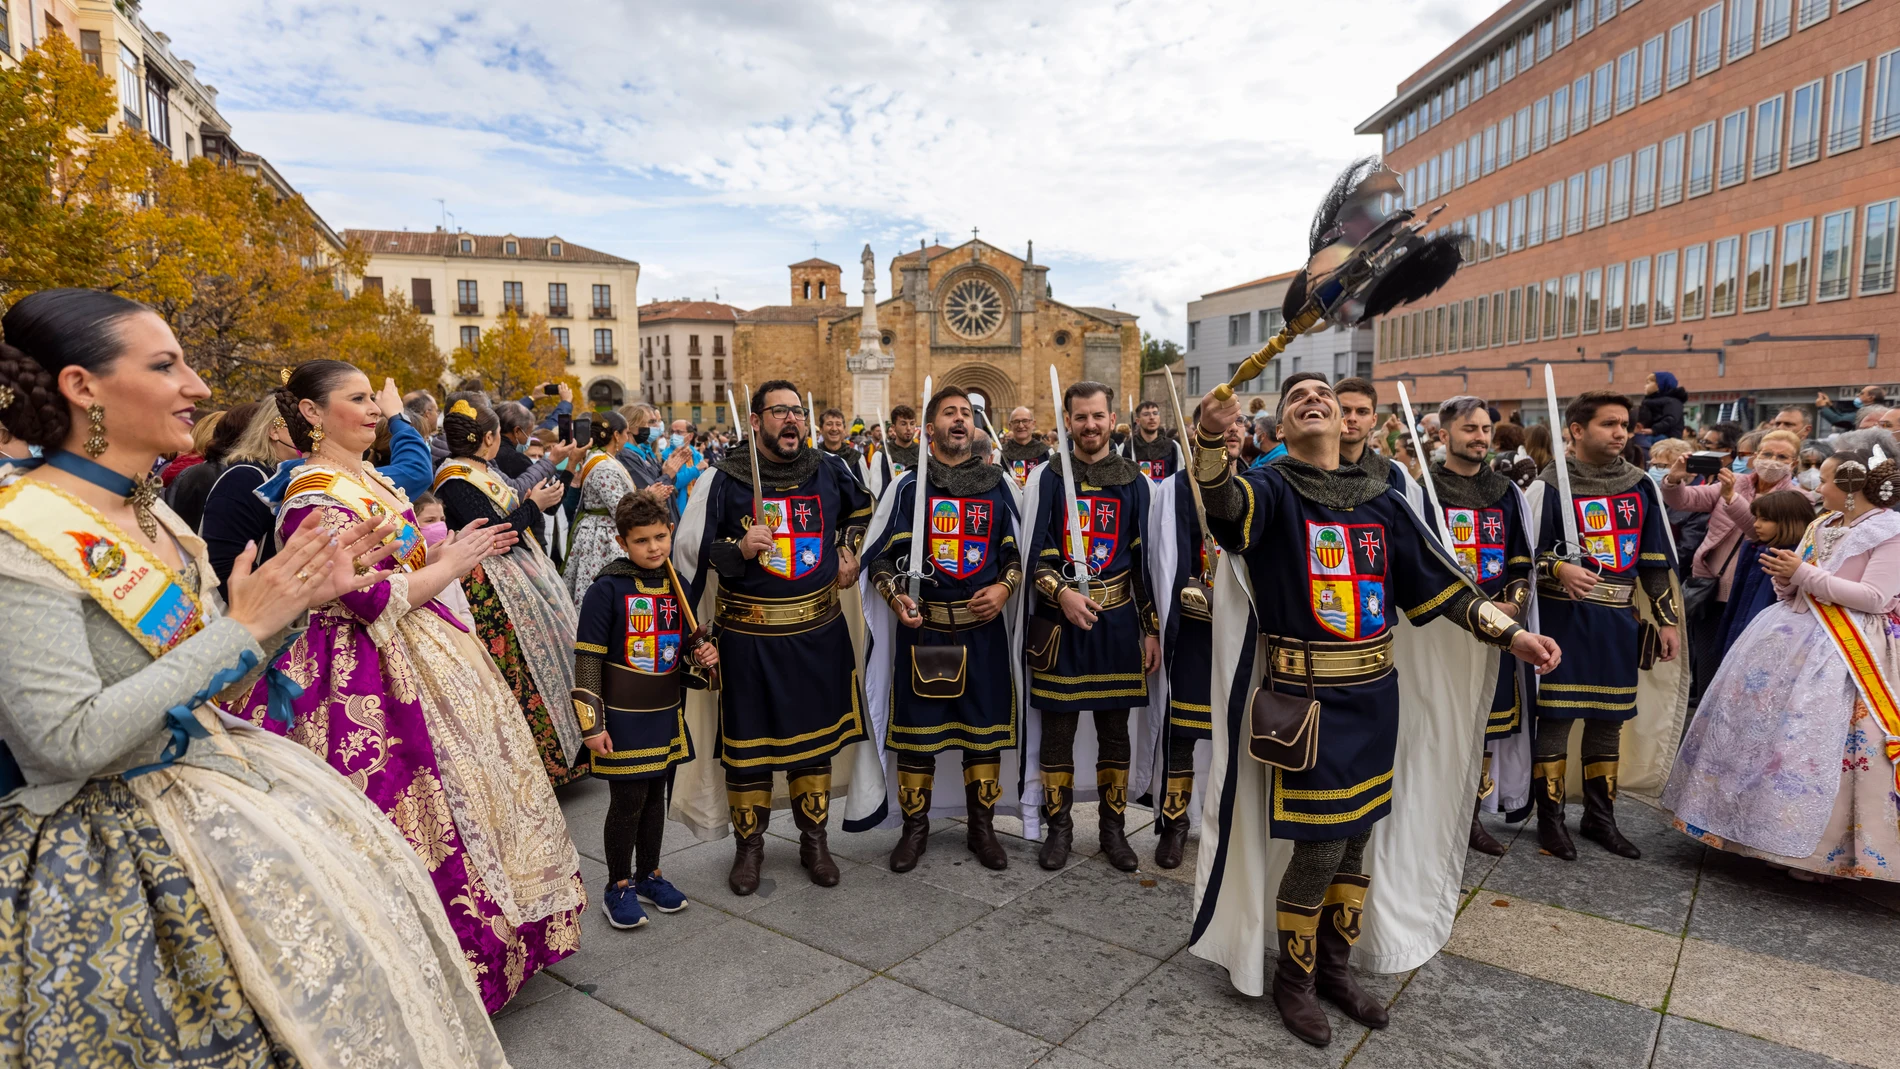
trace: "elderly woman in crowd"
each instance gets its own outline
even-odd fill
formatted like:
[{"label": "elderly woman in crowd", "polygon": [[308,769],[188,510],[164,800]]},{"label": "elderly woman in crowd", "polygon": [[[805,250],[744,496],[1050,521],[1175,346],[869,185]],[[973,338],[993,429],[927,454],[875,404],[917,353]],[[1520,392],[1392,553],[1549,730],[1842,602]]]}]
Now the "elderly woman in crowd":
[{"label": "elderly woman in crowd", "polygon": [[1761,568],[1772,577],[1778,600],[1754,619],[1716,673],[1681,747],[1662,801],[1677,816],[1677,828],[1711,846],[1771,861],[1798,879],[1842,877],[1900,881],[1900,820],[1895,811],[1894,741],[1900,734],[1893,687],[1900,676],[1900,548],[1900,472],[1892,459],[1900,450],[1892,436],[1877,431],[1885,441],[1876,450],[1844,449],[1823,463],[1821,491],[1826,514],[1809,527],[1796,552],[1778,548],[1762,554]]}]

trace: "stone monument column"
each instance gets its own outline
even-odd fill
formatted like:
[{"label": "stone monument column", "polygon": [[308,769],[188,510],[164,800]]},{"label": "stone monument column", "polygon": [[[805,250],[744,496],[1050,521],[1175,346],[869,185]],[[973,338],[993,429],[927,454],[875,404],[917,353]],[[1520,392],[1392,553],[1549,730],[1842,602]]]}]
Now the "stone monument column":
[{"label": "stone monument column", "polygon": [[880,411],[888,413],[892,405],[889,395],[889,379],[896,362],[895,357],[884,351],[877,321],[876,289],[873,253],[867,243],[861,255],[863,278],[863,301],[858,349],[846,358],[847,371],[852,375],[852,416],[873,420]]}]

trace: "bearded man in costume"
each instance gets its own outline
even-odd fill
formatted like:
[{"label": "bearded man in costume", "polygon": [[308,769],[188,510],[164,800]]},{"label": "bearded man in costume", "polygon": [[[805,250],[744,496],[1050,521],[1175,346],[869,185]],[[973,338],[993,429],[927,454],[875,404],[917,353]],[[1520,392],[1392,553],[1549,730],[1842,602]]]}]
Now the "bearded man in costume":
[{"label": "bearded man in costume", "polygon": [[838,750],[867,738],[856,648],[837,592],[854,587],[858,571],[857,552],[874,503],[841,459],[810,447],[803,433],[802,395],[790,381],[764,383],[749,400],[753,448],[734,450],[695,482],[675,537],[674,561],[702,618],[716,617],[723,686],[717,696],[716,736],[736,850],[729,881],[735,895],[750,895],[758,886],[775,771],[784,771],[800,841],[800,861],[816,885],[835,886],[841,875],[828,850],[827,826],[832,783],[831,762]]},{"label": "bearded man in costume", "polygon": [[[1565,825],[1567,756],[1576,719],[1585,720],[1581,747],[1584,811],[1578,831],[1613,853],[1633,859],[1641,854],[1615,824],[1614,804],[1625,740],[1635,747],[1638,770],[1631,787],[1660,791],[1672,764],[1686,706],[1686,690],[1668,684],[1683,675],[1673,663],[1681,644],[1678,631],[1680,602],[1674,548],[1659,491],[1643,470],[1621,458],[1629,437],[1631,407],[1625,395],[1593,390],[1572,401],[1563,415],[1572,449],[1543,470],[1532,492],[1541,628],[1572,654],[1563,667],[1538,682],[1534,706],[1537,717],[1533,787],[1537,800],[1540,847],[1556,857],[1574,861],[1577,851]],[[1555,463],[1566,463],[1578,545],[1570,547]]]},{"label": "bearded man in costume", "polygon": [[[938,390],[925,403],[929,456],[922,532],[915,530],[918,470],[905,472],[881,502],[866,542],[870,595],[864,598],[870,642],[867,688],[871,719],[884,747],[895,754],[902,832],[888,860],[892,872],[910,872],[927,849],[935,775],[940,757],[960,753],[967,847],[987,869],[1006,869],[1007,856],[993,831],[993,812],[1004,795],[1000,756],[1017,746],[1020,657],[1019,625],[1023,568],[1016,494],[1000,468],[975,451],[975,413],[966,391],[951,385]],[[925,576],[914,594],[906,576],[918,538],[923,538]],[[956,807],[936,807],[946,816]]]},{"label": "bearded man in costume", "polygon": [[881,497],[895,482],[897,477],[916,467],[919,445],[917,415],[910,405],[895,406],[891,411],[889,431],[886,441],[869,456],[866,463],[869,477],[866,483],[874,497]]},{"label": "bearded man in costume", "polygon": [[1158,485],[1180,469],[1180,454],[1176,443],[1160,430],[1161,417],[1159,405],[1153,401],[1144,401],[1136,408],[1135,425],[1130,436],[1132,458],[1145,476]]},{"label": "bearded man in costume", "polygon": [[[1202,403],[1193,465],[1213,533],[1224,551],[1214,599],[1214,681],[1220,698],[1203,826],[1191,951],[1225,966],[1240,991],[1260,994],[1269,935],[1262,904],[1274,895],[1274,1001],[1290,1033],[1321,1047],[1332,1039],[1321,996],[1369,1028],[1388,1024],[1387,1008],[1358,987],[1347,960],[1362,936],[1373,946],[1361,963],[1382,971],[1415,967],[1441,947],[1455,915],[1470,785],[1476,777],[1478,722],[1471,712],[1496,681],[1489,645],[1542,668],[1558,663],[1557,644],[1521,628],[1479,593],[1400,495],[1360,466],[1341,463],[1339,402],[1322,376],[1296,373],[1283,383],[1281,411],[1288,456],[1236,476],[1229,471],[1223,437],[1240,408],[1217,388]],[[1271,712],[1280,702],[1254,691],[1262,685],[1300,711],[1317,704],[1304,757],[1289,760],[1256,740],[1250,705]],[[1483,645],[1458,638],[1451,628],[1467,630]],[[1391,878],[1371,895],[1382,872]]]},{"label": "bearded man in costume", "polygon": [[1037,466],[1047,462],[1051,454],[1049,447],[1036,433],[1034,413],[1029,407],[1019,407],[1011,411],[1008,423],[1009,437],[1001,444],[1001,462],[1019,488],[1026,487],[1030,476]]},{"label": "bearded man in costume", "polygon": [[[1432,466],[1432,479],[1440,507],[1438,521],[1441,532],[1449,536],[1453,555],[1469,579],[1508,616],[1536,631],[1532,616],[1532,564],[1528,501],[1511,481],[1487,464],[1493,426],[1483,398],[1466,395],[1445,400],[1437,412],[1447,443],[1446,460]],[[1487,696],[1483,759],[1469,833],[1469,848],[1498,857],[1506,850],[1483,826],[1478,815],[1489,803],[1508,812],[1524,806],[1528,799],[1529,748],[1515,745],[1507,752],[1505,788],[1493,777],[1494,751],[1513,739],[1523,742],[1527,686],[1515,661],[1501,657],[1494,690]],[[1495,799],[1504,794],[1502,807]]]},{"label": "bearded man in costume", "polygon": [[[1148,583],[1144,549],[1151,485],[1130,460],[1113,454],[1109,440],[1114,423],[1114,390],[1099,382],[1081,381],[1063,391],[1063,414],[1070,439],[1076,516],[1071,516],[1060,457],[1036,469],[1025,492],[1035,592],[1031,633],[1026,640],[1030,670],[1023,795],[1026,800],[1039,788],[1042,800],[1037,822],[1047,828],[1038,863],[1052,871],[1065,865],[1072,846],[1077,734],[1082,712],[1094,713],[1100,844],[1110,863],[1122,871],[1134,872],[1139,862],[1125,835],[1125,818],[1132,752],[1129,729],[1130,711],[1148,704],[1147,676],[1160,666],[1158,621]],[[1064,577],[1087,574],[1089,593],[1085,595]]]}]

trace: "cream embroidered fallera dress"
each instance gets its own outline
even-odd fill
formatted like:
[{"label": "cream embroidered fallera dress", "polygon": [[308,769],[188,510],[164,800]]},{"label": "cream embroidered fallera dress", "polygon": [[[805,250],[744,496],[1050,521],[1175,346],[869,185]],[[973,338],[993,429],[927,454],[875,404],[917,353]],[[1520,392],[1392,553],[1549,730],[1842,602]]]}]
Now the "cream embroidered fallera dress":
[{"label": "cream embroidered fallera dress", "polygon": [[0,534],[0,615],[9,631],[0,648],[0,731],[27,783],[0,802],[0,1063],[39,1066],[139,1066],[470,1067],[507,1065],[460,947],[421,860],[376,806],[304,748],[197,705],[195,719],[207,730],[175,764],[129,778],[122,773],[157,761],[170,738],[165,711],[216,692],[239,698],[250,685],[244,671],[267,656],[242,626],[221,617],[216,592],[197,588],[211,573],[203,544],[162,504],[154,511],[184,557],[183,586],[199,594],[207,626],[157,659],[52,563],[10,535]]}]

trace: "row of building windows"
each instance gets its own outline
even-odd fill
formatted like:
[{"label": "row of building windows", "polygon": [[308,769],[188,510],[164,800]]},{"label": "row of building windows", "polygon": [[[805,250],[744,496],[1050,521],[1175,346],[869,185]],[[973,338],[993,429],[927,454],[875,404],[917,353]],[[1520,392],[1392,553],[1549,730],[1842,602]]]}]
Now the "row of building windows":
[{"label": "row of building windows", "polygon": [[[1254,326],[1257,321],[1257,337],[1263,342],[1277,334],[1284,325],[1284,317],[1281,310],[1276,308],[1227,316],[1227,346],[1252,344]],[[1188,325],[1188,350],[1198,350],[1200,321],[1191,321]]]},{"label": "row of building windows", "polygon": [[[456,282],[457,296],[456,315],[482,315],[477,281],[464,279]],[[547,315],[552,318],[564,318],[572,315],[566,283],[548,283]],[[411,279],[410,300],[415,309],[422,314],[434,314],[432,279]],[[528,315],[523,282],[502,282],[502,312],[513,311],[519,315]],[[614,318],[610,284],[596,284],[591,287],[591,319]],[[365,276],[362,281],[362,290],[383,292],[384,282],[380,276]]]},{"label": "row of building windows", "polygon": [[[612,329],[598,328],[593,331],[593,358],[596,363],[608,363],[613,361],[616,354]],[[479,351],[482,331],[479,326],[465,325],[459,328],[460,347],[472,353]],[[556,346],[570,363],[573,359],[570,329],[565,327],[553,327],[548,329]]]},{"label": "row of building windows", "polygon": [[[1719,121],[1719,166],[1717,124],[1714,120],[1635,155],[1637,187],[1652,190],[1660,173],[1664,205],[1682,198],[1668,193],[1679,189],[1686,174],[1691,197],[1818,159],[1858,149],[1866,139],[1877,142],[1900,134],[1900,49],[1875,57],[1871,130],[1867,123],[1868,61],[1863,61],[1728,114]],[[1562,89],[1407,171],[1404,176],[1408,208],[1434,200],[1570,135],[1569,121],[1553,123],[1550,116],[1566,114]],[[1754,152],[1747,151],[1751,114],[1755,131]],[[1573,118],[1587,123],[1581,111]]]},{"label": "row of building windows", "polygon": [[[1866,0],[1718,0],[1694,16],[1681,21],[1540,101],[1541,117],[1528,107],[1496,124],[1508,147],[1512,131],[1529,125],[1544,132],[1526,136],[1536,150],[1690,82],[1717,70],[1725,57],[1731,63],[1790,36],[1790,25],[1803,30],[1829,17],[1836,2],[1842,12]],[[1445,83],[1384,129],[1384,151],[1391,152],[1473,104],[1529,68],[1640,2],[1636,0],[1577,0],[1562,5],[1479,62]]]},{"label": "row of building windows", "polygon": [[[671,356],[671,334],[664,334],[656,336],[649,336],[641,339],[642,357]],[[700,335],[690,333],[687,337],[687,355],[695,357],[702,355]],[[714,334],[711,338],[711,355],[718,357],[726,355],[724,335]]]},{"label": "row of building windows", "polygon": [[1380,360],[1426,356],[1566,337],[1785,307],[1895,292],[1900,199],[1888,199],[1862,208],[1858,273],[1854,256],[1854,209],[1846,209],[1819,217],[1804,219],[1567,275],[1383,319],[1378,330]]}]

